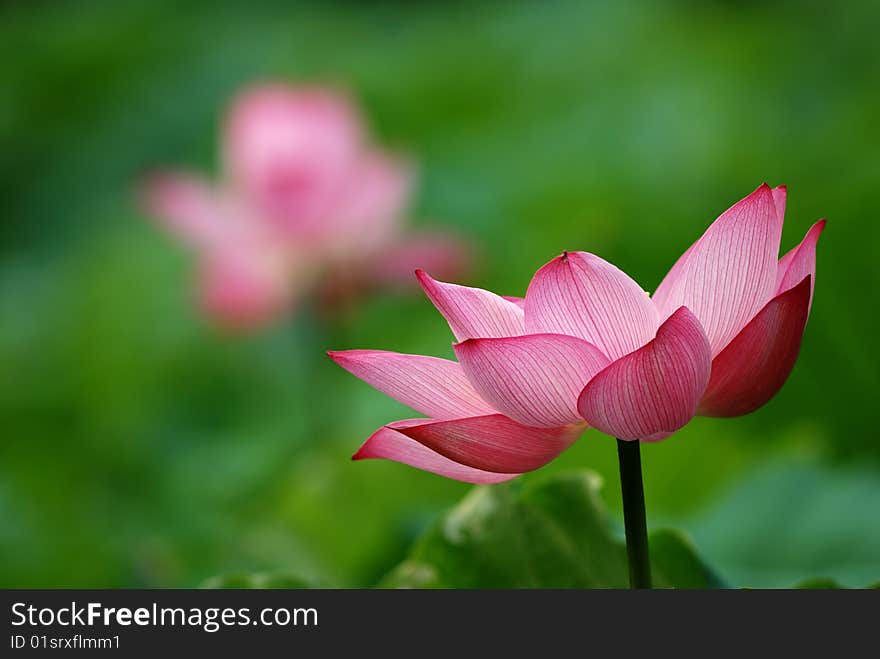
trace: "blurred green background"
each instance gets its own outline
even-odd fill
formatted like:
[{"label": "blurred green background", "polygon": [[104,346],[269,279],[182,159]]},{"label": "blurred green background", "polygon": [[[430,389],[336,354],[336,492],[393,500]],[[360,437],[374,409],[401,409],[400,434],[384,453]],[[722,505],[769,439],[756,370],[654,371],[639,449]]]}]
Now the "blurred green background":
[{"label": "blurred green background", "polygon": [[[837,10],[818,2],[201,3],[108,1],[104,2],[6,2],[0,9],[0,428],[0,586],[195,586],[214,574],[287,569],[326,585],[369,586],[398,562],[419,531],[470,488],[393,463],[348,461],[360,442],[381,423],[410,415],[403,408],[345,373],[320,354],[327,348],[369,347],[450,356],[451,334],[431,305],[419,295],[373,297],[334,328],[305,312],[288,324],[244,340],[221,336],[190,305],[189,259],[137,213],[131,184],[145,168],[175,164],[216,172],[216,122],[239,85],[266,78],[343,82],[358,95],[383,142],[418,154],[422,176],[414,217],[443,222],[473,238],[482,254],[470,284],[522,295],[534,269],[564,249],[587,249],[613,261],[651,291],[678,256],[720,212],[764,181],[790,186],[783,252],[821,215],[830,220],[820,245],[816,299],[798,366],[782,392],[762,410],[740,419],[698,419],[671,439],[643,450],[650,524],[674,524],[692,535],[706,560],[734,584],[778,587],[806,577],[832,576],[851,586],[880,580],[880,443],[876,421],[879,353],[876,324],[880,187],[880,5],[866,0]],[[592,430],[562,458],[527,480],[586,465],[605,475],[605,498],[619,519],[614,441]]]}]

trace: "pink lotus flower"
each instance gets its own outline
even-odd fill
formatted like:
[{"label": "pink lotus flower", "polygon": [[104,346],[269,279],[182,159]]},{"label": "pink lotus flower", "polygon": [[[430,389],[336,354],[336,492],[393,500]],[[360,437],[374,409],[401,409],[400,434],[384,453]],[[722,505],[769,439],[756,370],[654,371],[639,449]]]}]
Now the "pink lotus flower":
[{"label": "pink lotus flower", "polygon": [[727,416],[746,414],[763,405],[782,387],[796,359],[811,303],[815,273],[815,246],[825,221],[813,225],[801,244],[777,261],[785,202],[785,189],[762,186],[720,216],[675,264],[652,298],[626,274],[601,258],[585,252],[563,253],[536,272],[523,299],[501,297],[489,291],[436,281],[420,270],[417,274],[424,291],[447,321],[458,342],[453,346],[458,362],[432,357],[365,350],[329,353],[346,370],[429,418],[399,420],[376,431],[353,458],[386,458],[459,480],[477,483],[497,483],[542,466],[566,449],[589,425],[624,440],[658,441],[687,424],[694,415]]},{"label": "pink lotus flower", "polygon": [[233,103],[223,127],[224,180],[215,185],[196,175],[169,171],[152,176],[143,189],[143,205],[175,237],[197,253],[200,297],[204,311],[227,326],[250,327],[264,324],[290,310],[304,293],[317,288],[322,300],[350,297],[353,289],[399,282],[404,267],[408,275],[417,264],[427,262],[450,274],[462,269],[466,255],[459,241],[441,235],[425,246],[431,235],[410,235],[403,231],[402,220],[414,177],[410,164],[381,152],[369,143],[365,126],[355,106],[346,96],[330,89],[269,84],[245,90]]}]

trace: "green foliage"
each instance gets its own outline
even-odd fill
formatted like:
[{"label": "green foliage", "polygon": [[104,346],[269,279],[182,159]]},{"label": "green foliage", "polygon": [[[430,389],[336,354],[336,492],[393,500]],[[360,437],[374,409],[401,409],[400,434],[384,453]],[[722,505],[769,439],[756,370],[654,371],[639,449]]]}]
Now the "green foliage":
[{"label": "green foliage", "polygon": [[204,589],[294,589],[315,588],[316,584],[308,581],[297,575],[282,573],[238,573],[213,577],[202,583],[200,587]]},{"label": "green foliage", "polygon": [[[833,579],[821,577],[803,580],[792,587],[796,589],[847,589],[847,587],[838,582]],[[880,582],[865,586],[866,589],[880,589]]]},{"label": "green foliage", "polygon": [[755,587],[784,587],[804,580],[812,575],[820,575],[847,587],[862,587],[877,580],[880,575],[880,528],[876,507],[880,499],[880,481],[873,470],[855,467],[833,469],[812,463],[790,459],[762,466],[720,495],[717,500],[691,519],[676,521],[689,531],[703,555],[711,557],[714,565],[723,566],[724,573],[733,583]]},{"label": "green foliage", "polygon": [[829,578],[818,577],[804,580],[794,585],[794,589],[817,589],[821,590],[826,589],[839,589],[844,587],[834,580]]},{"label": "green foliage", "polygon": [[[436,588],[628,588],[628,576],[625,545],[614,531],[599,495],[601,478],[593,472],[580,472],[548,479],[526,487],[511,485],[477,487],[459,504],[438,520],[417,543],[407,559],[381,582],[384,587]],[[654,586],[661,588],[695,588],[722,587],[721,581],[697,556],[691,544],[682,534],[672,531],[655,531],[650,537]]]}]

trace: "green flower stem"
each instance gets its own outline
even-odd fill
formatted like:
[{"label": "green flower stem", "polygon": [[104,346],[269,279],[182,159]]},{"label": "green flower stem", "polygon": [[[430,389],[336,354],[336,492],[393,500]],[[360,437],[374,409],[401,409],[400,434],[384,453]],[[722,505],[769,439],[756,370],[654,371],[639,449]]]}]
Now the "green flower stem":
[{"label": "green flower stem", "polygon": [[635,589],[644,589],[651,588],[651,571],[647,533],[646,514],[639,441],[626,441],[618,439],[618,452],[629,572],[630,586]]}]

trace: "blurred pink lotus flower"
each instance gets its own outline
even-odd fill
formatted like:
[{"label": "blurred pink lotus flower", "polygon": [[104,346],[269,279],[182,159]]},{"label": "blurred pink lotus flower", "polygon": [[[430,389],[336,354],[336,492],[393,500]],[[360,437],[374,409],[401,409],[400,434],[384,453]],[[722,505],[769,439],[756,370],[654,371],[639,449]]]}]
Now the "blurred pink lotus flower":
[{"label": "blurred pink lotus flower", "polygon": [[175,238],[191,247],[197,255],[200,302],[206,313],[229,327],[248,328],[262,325],[291,310],[301,296],[313,290],[322,302],[346,300],[362,288],[398,283],[418,265],[427,263],[453,276],[467,264],[467,252],[463,244],[449,235],[405,233],[402,223],[413,180],[412,166],[371,146],[362,118],[348,96],[327,88],[270,84],[248,88],[235,99],[224,123],[222,141],[224,179],[216,185],[194,174],[172,171],[151,175],[142,190],[143,205]]},{"label": "blurred pink lotus flower", "polygon": [[378,430],[362,446],[353,458],[386,458],[465,482],[495,484],[546,464],[573,443],[589,425],[623,440],[659,441],[687,424],[694,415],[727,416],[746,414],[763,405],[780,389],[795,363],[810,307],[815,275],[815,248],[825,220],[814,225],[800,244],[777,261],[785,202],[785,189],[762,186],[720,216],[675,264],[652,298],[625,273],[597,256],[583,252],[567,252],[537,270],[524,299],[502,297],[488,291],[436,281],[420,270],[417,274],[424,290],[451,327],[457,361],[365,349],[329,353],[346,370],[429,418],[400,420]]}]

